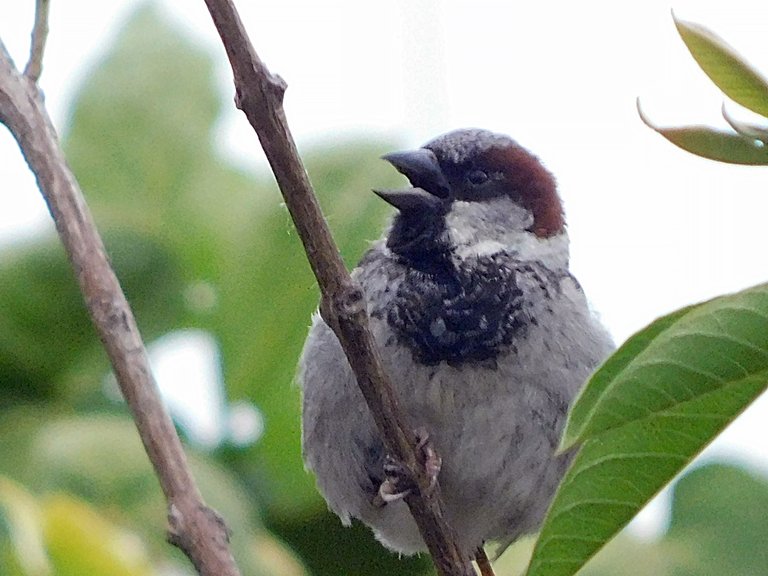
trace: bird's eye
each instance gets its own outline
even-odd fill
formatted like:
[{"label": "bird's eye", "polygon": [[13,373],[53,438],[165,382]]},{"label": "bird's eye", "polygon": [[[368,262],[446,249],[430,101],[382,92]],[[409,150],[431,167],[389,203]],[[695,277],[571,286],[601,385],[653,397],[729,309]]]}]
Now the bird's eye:
[{"label": "bird's eye", "polygon": [[480,185],[484,183],[488,180],[488,174],[482,170],[476,169],[470,171],[467,175],[467,180],[472,184],[476,186]]}]

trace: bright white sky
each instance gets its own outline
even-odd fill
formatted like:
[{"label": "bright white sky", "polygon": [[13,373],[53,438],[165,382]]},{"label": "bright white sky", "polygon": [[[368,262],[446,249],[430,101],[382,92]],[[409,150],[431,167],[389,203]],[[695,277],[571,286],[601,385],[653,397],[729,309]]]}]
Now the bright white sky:
[{"label": "bright white sky", "polygon": [[[287,115],[300,146],[342,140],[351,135],[369,134],[402,141],[404,146],[415,146],[437,134],[457,127],[476,126],[507,133],[535,152],[557,176],[569,219],[574,270],[618,342],[659,315],[687,304],[768,280],[765,215],[768,211],[768,168],[734,167],[701,160],[674,148],[639,122],[634,99],[641,97],[646,113],[659,124],[705,123],[726,127],[719,115],[722,98],[689,56],[673,27],[670,12],[713,28],[768,75],[768,4],[762,1],[594,2],[406,1],[366,3],[357,1],[241,0],[241,14],[259,54],[272,69],[288,80]],[[50,36],[43,77],[46,100],[57,127],[64,129],[71,99],[125,16],[141,2],[134,0],[52,0]],[[0,129],[0,244],[52,228],[33,182],[8,132]],[[709,450],[768,470],[768,399],[764,397],[724,434]],[[220,91],[227,100],[233,95],[228,67],[202,0],[161,3],[170,15],[219,60]],[[221,121],[221,145],[236,163],[261,169],[265,166],[258,144],[241,114],[231,109]],[[20,65],[26,56],[34,2],[0,1],[0,36]]]}]

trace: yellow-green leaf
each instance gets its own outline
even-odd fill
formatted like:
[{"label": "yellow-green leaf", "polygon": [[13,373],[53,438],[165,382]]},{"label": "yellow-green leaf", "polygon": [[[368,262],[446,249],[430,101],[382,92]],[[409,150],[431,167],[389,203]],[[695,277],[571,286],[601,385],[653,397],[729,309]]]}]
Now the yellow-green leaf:
[{"label": "yellow-green leaf", "polygon": [[736,52],[728,43],[707,28],[694,23],[682,21],[675,18],[675,24],[680,35],[693,57],[702,69],[717,86],[732,100],[757,113],[768,117],[768,81]]},{"label": "yellow-green leaf", "polygon": [[643,122],[652,129],[680,148],[701,157],[732,164],[749,165],[768,165],[768,147],[760,140],[736,133],[720,131],[706,126],[693,126],[661,128],[655,125],[642,110],[638,101],[638,111]]}]

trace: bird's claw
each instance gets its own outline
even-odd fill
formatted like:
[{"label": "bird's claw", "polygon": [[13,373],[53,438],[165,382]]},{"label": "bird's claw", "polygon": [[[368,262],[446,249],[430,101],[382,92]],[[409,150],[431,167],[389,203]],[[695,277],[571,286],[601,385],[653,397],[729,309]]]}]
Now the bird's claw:
[{"label": "bird's claw", "polygon": [[[381,484],[377,494],[374,498],[374,504],[379,507],[405,498],[415,492],[419,492],[419,487],[406,467],[390,456],[386,456],[383,468],[385,479]],[[420,452],[429,482],[427,490],[427,495],[431,494],[435,487],[441,467],[442,461],[429,440],[429,435],[425,428],[420,428],[415,431],[417,441],[416,448]]]},{"label": "bird's claw", "polygon": [[423,458],[426,473],[429,479],[428,495],[431,494],[437,484],[438,476],[442,466],[442,459],[434,449],[429,438],[429,434],[423,426],[416,430],[417,443],[416,448],[420,451]]},{"label": "bird's claw", "polygon": [[385,479],[381,484],[378,491],[378,497],[382,500],[382,505],[402,499],[411,494],[416,487],[407,470],[402,464],[387,456],[384,466]]}]

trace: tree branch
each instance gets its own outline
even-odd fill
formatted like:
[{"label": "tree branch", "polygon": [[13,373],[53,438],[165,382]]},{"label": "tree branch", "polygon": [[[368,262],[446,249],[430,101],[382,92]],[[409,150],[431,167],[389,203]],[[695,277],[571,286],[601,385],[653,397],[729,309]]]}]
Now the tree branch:
[{"label": "tree branch", "polygon": [[416,449],[414,430],[399,407],[394,391],[382,367],[379,355],[369,328],[364,295],[361,288],[348,274],[326,224],[288,127],[282,104],[286,83],[279,77],[271,74],[255,52],[232,0],[205,0],[226,51],[233,70],[237,105],[245,114],[258,136],[303,244],[311,267],[317,279],[322,295],[320,310],[323,318],[334,331],[344,350],[389,453],[405,466],[418,485],[420,494],[406,500],[432,556],[439,574],[445,576],[467,576],[475,574],[469,558],[463,557],[443,514],[439,488],[429,490],[430,480],[424,466],[423,458]]},{"label": "tree branch", "polygon": [[39,11],[30,62],[24,75],[19,73],[0,41],[0,121],[7,126],[17,141],[46,201],[62,242],[74,269],[90,315],[109,357],[122,392],[131,411],[143,443],[156,472],[168,504],[169,541],[183,550],[202,576],[238,576],[239,572],[229,551],[227,529],[220,517],[205,505],[188,467],[182,447],[171,420],[163,405],[149,366],[147,355],[132,312],[106,256],[104,247],[78,185],[65,160],[54,128],[46,111],[35,80],[39,76],[45,27]]},{"label": "tree branch", "polygon": [[48,26],[49,0],[36,0],[35,20],[32,33],[29,59],[24,71],[24,75],[28,77],[32,82],[37,82],[42,72],[42,62],[49,29]]}]

